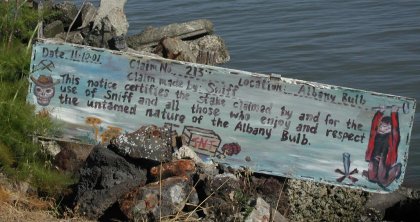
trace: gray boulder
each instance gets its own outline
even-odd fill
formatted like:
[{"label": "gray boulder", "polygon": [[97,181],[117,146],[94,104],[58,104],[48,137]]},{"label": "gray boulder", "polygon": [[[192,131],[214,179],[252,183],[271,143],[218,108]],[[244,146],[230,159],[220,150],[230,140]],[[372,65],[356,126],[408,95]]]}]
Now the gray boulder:
[{"label": "gray boulder", "polygon": [[60,152],[56,155],[54,157],[52,162],[55,167],[66,172],[77,173],[83,166],[87,158],[91,152],[94,146],[87,144],[81,144],[64,141],[58,141],[57,144],[60,148]]},{"label": "gray boulder", "polygon": [[207,34],[211,34],[213,31],[213,24],[211,21],[204,19],[201,19],[183,23],[176,23],[161,27],[157,28],[148,28],[141,33],[136,35],[130,36],[127,38],[127,42],[128,46],[132,48],[137,50],[139,47],[147,45],[157,45],[159,41],[165,37],[169,37],[172,38],[177,37],[180,39],[190,38],[196,36],[201,36]]},{"label": "gray boulder", "polygon": [[169,128],[159,127],[152,125],[144,126],[134,132],[126,134],[121,135],[114,140],[112,140],[112,146],[115,151],[124,156],[127,156],[134,159],[142,159],[140,158],[161,162],[166,162],[172,160],[172,139]]},{"label": "gray boulder", "polygon": [[206,64],[210,65],[226,63],[230,60],[230,56],[226,46],[222,38],[218,36],[214,35],[207,35],[192,41],[187,41],[187,43],[191,49],[192,53],[196,59],[197,63]]},{"label": "gray boulder", "polygon": [[76,187],[74,205],[74,211],[91,219],[97,219],[113,204],[123,195],[135,187],[144,185],[146,182],[146,172],[138,167],[130,163],[122,157],[107,148],[100,146],[95,146],[86,161],[84,166],[80,171],[80,179]]}]

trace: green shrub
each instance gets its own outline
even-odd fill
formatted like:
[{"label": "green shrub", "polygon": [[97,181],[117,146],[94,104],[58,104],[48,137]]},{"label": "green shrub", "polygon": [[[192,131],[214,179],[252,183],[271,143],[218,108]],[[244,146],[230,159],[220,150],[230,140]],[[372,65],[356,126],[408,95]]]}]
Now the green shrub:
[{"label": "green shrub", "polygon": [[0,4],[0,127],[0,170],[4,172],[15,179],[28,181],[41,192],[50,195],[55,195],[61,190],[73,182],[69,175],[58,172],[50,167],[49,157],[41,152],[40,146],[33,142],[33,135],[41,135],[53,130],[53,125],[48,117],[35,115],[33,106],[29,105],[26,101],[26,97],[28,89],[28,81],[31,52],[29,48],[32,38],[36,32],[39,17],[46,13],[39,13],[35,10],[24,6],[25,1],[2,1]]}]

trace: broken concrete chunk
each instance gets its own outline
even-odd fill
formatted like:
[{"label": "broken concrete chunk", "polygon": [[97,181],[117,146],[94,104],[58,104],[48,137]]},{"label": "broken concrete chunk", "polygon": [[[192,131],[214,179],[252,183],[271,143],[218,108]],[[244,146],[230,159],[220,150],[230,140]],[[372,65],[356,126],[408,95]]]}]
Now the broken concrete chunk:
[{"label": "broken concrete chunk", "polygon": [[187,146],[182,146],[175,152],[174,152],[173,156],[178,159],[190,159],[194,161],[195,163],[199,163],[204,164],[203,160],[189,147]]},{"label": "broken concrete chunk", "polygon": [[95,18],[97,14],[97,10],[95,6],[90,2],[86,2],[82,7],[80,14],[81,20],[81,25],[79,28],[79,29],[84,28],[88,26],[92,23],[93,23]]},{"label": "broken concrete chunk", "polygon": [[112,141],[112,145],[116,151],[122,155],[130,156],[128,157],[136,159],[142,158],[162,162],[166,162],[171,160],[172,152],[172,139],[169,128],[161,127],[152,125],[148,126],[144,126],[134,132],[122,135],[118,137]]},{"label": "broken concrete chunk", "polygon": [[123,195],[135,187],[144,185],[146,182],[146,172],[138,167],[130,163],[123,158],[107,148],[100,146],[95,146],[86,161],[84,166],[80,171],[80,178],[78,184],[76,185],[74,206],[75,212],[79,213],[91,219],[97,219],[113,204]]},{"label": "broken concrete chunk", "polygon": [[64,26],[62,21],[58,20],[57,20],[47,24],[44,28],[43,33],[45,37],[50,38],[54,37],[55,36],[60,33],[64,32]]},{"label": "broken concrete chunk", "polygon": [[143,187],[138,187],[125,195],[119,202],[120,209],[129,220],[134,221],[154,221],[166,216],[174,215],[182,210],[187,202],[193,201],[193,204],[198,204],[198,198],[195,190],[189,183],[189,179],[186,177],[173,177],[154,183],[150,183]]},{"label": "broken concrete chunk", "polygon": [[197,58],[193,55],[191,50],[187,44],[178,38],[172,38],[166,37],[168,38],[163,38],[158,44],[154,51],[154,53],[165,58],[177,60],[182,61],[191,62],[195,63]]},{"label": "broken concrete chunk", "polygon": [[214,35],[207,35],[198,39],[187,42],[195,58],[197,63],[206,64],[210,65],[226,63],[230,60],[230,56],[226,46],[222,38],[218,36]]},{"label": "broken concrete chunk", "polygon": [[127,38],[127,44],[132,48],[136,49],[140,46],[145,45],[157,45],[160,40],[165,37],[170,37],[172,38],[177,37],[181,39],[190,38],[196,36],[201,36],[207,34],[211,34],[213,31],[213,23],[206,19],[200,19],[192,21],[183,23],[176,23],[161,27],[157,28],[149,28],[145,30],[141,33],[136,35],[131,36]]},{"label": "broken concrete chunk", "polygon": [[126,16],[124,12],[124,7],[127,0],[116,0],[112,1],[106,0],[101,0],[99,8],[95,17],[94,22],[93,28],[99,28],[99,30],[103,30],[103,18],[107,18],[110,25],[115,36],[126,35],[129,25]]}]

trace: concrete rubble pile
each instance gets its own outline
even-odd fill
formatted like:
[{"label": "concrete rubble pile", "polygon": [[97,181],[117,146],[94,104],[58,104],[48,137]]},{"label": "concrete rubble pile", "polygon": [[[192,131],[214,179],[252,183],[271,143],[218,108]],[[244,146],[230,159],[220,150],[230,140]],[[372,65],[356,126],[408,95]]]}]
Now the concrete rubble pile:
[{"label": "concrete rubble pile", "polygon": [[182,61],[214,65],[228,62],[231,58],[222,38],[213,34],[213,23],[206,19],[200,19],[187,22],[170,24],[162,27],[146,27],[144,31],[138,34],[128,36],[127,34],[129,25],[124,10],[126,0],[110,1],[101,0],[99,9],[89,2],[85,2],[79,9],[72,1],[66,1],[55,3],[52,1],[45,1],[44,6],[51,8],[55,16],[44,22],[43,31],[44,37],[66,42],[116,50],[162,57]]}]

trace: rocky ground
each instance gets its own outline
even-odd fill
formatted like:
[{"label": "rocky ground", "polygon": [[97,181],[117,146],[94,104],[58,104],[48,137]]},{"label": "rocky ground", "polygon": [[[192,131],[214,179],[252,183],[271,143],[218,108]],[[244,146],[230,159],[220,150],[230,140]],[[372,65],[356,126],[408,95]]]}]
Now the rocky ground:
[{"label": "rocky ground", "polygon": [[166,128],[154,126],[145,126],[133,133],[122,135],[112,141],[106,146],[86,146],[82,148],[63,142],[51,142],[43,141],[45,147],[51,150],[61,150],[55,157],[57,163],[65,162],[70,166],[81,166],[72,169],[80,178],[64,201],[62,207],[69,209],[72,215],[79,215],[91,220],[108,221],[155,221],[159,220],[172,221],[198,220],[205,221],[407,221],[411,221],[420,205],[420,191],[404,188],[389,194],[373,194],[358,190],[292,179],[252,173],[250,169],[234,169],[224,165],[203,162],[191,148],[173,142],[175,138]]},{"label": "rocky ground", "polygon": [[[391,194],[372,194],[357,190],[303,181],[252,173],[252,169],[233,169],[228,166],[204,162],[188,147],[182,145],[182,141],[165,128],[154,126],[144,126],[133,133],[120,136],[103,145],[92,146],[42,139],[38,140],[53,159],[52,163],[58,170],[74,173],[78,180],[69,190],[60,201],[42,199],[24,182],[15,183],[2,176],[0,178],[0,221],[158,221],[186,221],[190,220],[211,221],[410,221],[420,207],[420,191],[403,188]],[[213,24],[207,20],[198,20],[155,28],[151,27],[136,35],[126,36],[128,24],[123,11],[124,1],[105,1],[98,10],[89,2],[79,8],[71,2],[62,2],[44,1],[43,7],[49,7],[60,15],[43,22],[43,32],[44,37],[63,41],[136,53],[142,53],[177,60],[207,64],[219,64],[229,61],[229,54],[221,38],[213,33]],[[39,7],[34,1],[29,1],[33,8]]]}]

